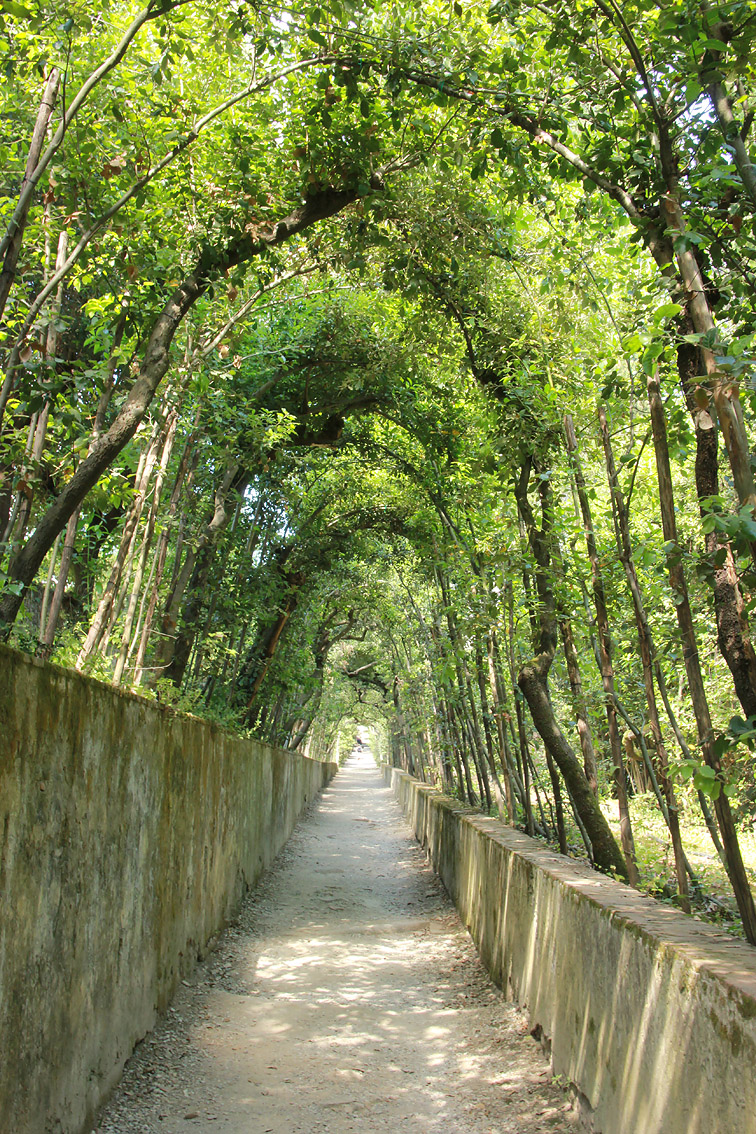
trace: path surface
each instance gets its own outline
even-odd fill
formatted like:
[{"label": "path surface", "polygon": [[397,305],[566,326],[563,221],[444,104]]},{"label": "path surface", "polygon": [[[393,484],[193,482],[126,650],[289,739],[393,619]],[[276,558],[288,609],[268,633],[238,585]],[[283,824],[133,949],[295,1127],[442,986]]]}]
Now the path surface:
[{"label": "path surface", "polygon": [[576,1130],[564,1093],[553,1085],[543,1052],[527,1033],[525,1021],[489,981],[454,910],[406,826],[399,809],[368,754],[355,754],[341,771],[221,940],[220,946],[182,987],[163,1024],[140,1046],[127,1067],[122,1084],[99,1119],[95,1134],[190,1134],[309,1134],[317,1132],[376,1134],[543,1134]]}]

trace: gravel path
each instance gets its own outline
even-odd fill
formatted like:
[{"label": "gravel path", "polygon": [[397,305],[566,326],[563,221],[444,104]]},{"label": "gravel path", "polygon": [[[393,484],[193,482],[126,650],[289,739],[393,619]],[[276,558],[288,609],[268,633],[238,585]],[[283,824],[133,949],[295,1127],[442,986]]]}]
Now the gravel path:
[{"label": "gravel path", "polygon": [[321,1131],[405,1134],[541,1134],[574,1131],[576,1121],[563,1092],[553,1084],[541,1048],[529,1037],[524,1019],[489,981],[442,887],[429,868],[368,753],[354,754],[306,819],[210,957],[181,988],[163,1023],[138,1048],[108,1106],[100,1114],[96,1134],[306,1134]]}]

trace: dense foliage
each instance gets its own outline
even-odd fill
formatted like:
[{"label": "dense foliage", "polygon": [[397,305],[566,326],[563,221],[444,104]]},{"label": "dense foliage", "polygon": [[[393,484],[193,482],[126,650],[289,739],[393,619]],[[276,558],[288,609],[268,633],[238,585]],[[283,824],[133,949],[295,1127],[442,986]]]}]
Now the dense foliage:
[{"label": "dense foliage", "polygon": [[[189,0],[92,6],[3,0],[0,23],[3,76],[0,308],[4,377],[0,399],[0,623],[16,644],[274,742],[318,755],[342,749],[365,724],[393,762],[637,884],[661,885],[684,908],[722,905],[689,849],[700,821],[729,878],[745,936],[756,944],[756,913],[740,846],[756,813],[756,660],[749,627],[756,590],[756,491],[751,458],[756,338],[756,152],[752,134],[756,21],[751,4],[568,2],[406,5],[401,3],[198,4]],[[672,854],[667,879],[635,849],[633,821],[650,799]]]}]

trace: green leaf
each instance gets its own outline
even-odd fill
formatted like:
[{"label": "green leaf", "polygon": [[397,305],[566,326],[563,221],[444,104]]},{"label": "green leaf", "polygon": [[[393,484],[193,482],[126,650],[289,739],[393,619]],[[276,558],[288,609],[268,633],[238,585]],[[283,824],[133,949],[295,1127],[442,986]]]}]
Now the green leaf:
[{"label": "green leaf", "polygon": [[[19,3],[14,0],[0,0],[0,11],[21,19],[30,20],[33,18],[33,13]],[[66,23],[72,26],[74,21],[68,19]],[[15,591],[12,593],[20,593]]]},{"label": "green leaf", "polygon": [[676,303],[666,303],[657,308],[653,317],[656,322],[678,315],[682,310],[682,306]]},{"label": "green leaf", "polygon": [[720,759],[728,752],[731,746],[731,738],[726,734],[722,734],[715,739],[713,745],[713,750],[716,757]]}]

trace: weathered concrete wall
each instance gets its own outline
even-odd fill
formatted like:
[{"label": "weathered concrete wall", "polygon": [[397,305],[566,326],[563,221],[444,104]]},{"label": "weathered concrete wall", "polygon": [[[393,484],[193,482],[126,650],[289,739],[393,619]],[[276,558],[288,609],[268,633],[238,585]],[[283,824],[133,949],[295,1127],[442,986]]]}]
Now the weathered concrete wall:
[{"label": "weathered concrete wall", "polygon": [[545,850],[537,841],[470,810],[395,769],[385,768],[385,775],[460,912],[493,978],[528,1011],[532,1027],[540,1026],[551,1045],[554,1073],[568,1078],[578,1089],[596,1130],[606,1134],[750,1134],[756,1133],[756,950],[574,862]]},{"label": "weathered concrete wall", "polygon": [[299,813],[333,775],[337,767],[233,737],[205,722],[174,714],[148,701],[0,647],[0,1130],[5,1134],[69,1134],[80,1130],[117,1079],[136,1042],[150,1029],[177,985],[288,837]]}]

